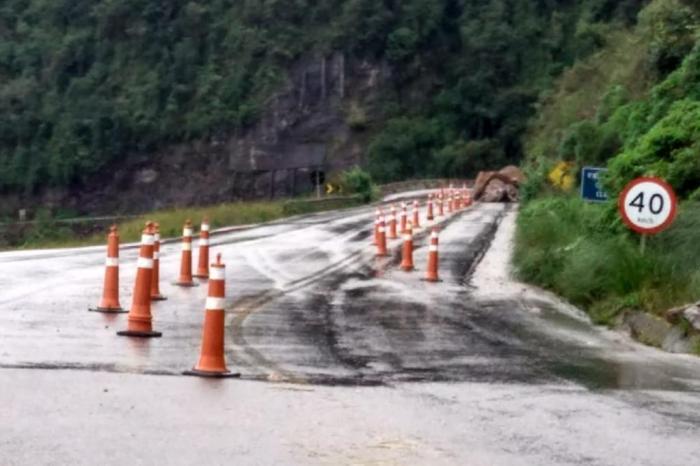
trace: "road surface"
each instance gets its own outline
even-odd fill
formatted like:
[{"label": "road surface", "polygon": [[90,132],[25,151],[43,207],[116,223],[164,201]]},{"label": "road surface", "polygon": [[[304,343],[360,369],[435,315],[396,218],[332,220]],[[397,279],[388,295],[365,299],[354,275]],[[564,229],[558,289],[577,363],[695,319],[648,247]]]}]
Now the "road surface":
[{"label": "road surface", "polygon": [[[427,228],[417,231],[415,260],[418,273],[398,270],[400,240],[390,241],[391,257],[378,260],[370,243],[374,206],[305,216],[212,237],[212,253],[221,252],[227,267],[227,358],[230,368],[242,374],[241,380],[205,380],[179,375],[198,359],[206,286],[186,290],[170,285],[178,273],[179,244],[162,246],[161,289],[170,299],[153,304],[154,328],[164,333],[162,339],[142,340],[118,337],[114,333],[126,327],[126,315],[105,315],[86,312],[100,300],[105,248],[0,253],[0,413],[0,464],[249,464],[418,464],[521,465],[570,464],[601,465],[688,465],[700,462],[700,359],[666,354],[634,343],[618,333],[593,327],[581,312],[546,293],[512,281],[507,270],[516,210],[501,204],[480,204],[441,221],[439,284],[420,281],[427,261]],[[121,300],[128,308],[134,278],[137,250],[129,247],[121,252]]]}]

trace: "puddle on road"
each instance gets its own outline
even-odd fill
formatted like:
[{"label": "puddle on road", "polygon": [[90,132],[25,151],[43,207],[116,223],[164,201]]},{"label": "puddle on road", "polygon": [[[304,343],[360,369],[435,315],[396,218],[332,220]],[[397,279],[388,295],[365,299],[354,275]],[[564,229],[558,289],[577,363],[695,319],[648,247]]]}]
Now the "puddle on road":
[{"label": "puddle on road", "polygon": [[[553,373],[565,379],[584,386],[592,390],[611,389],[656,390],[693,391],[682,381],[666,374],[664,369],[655,365],[645,365],[641,363],[622,363],[594,358],[584,359],[577,362],[566,362],[562,361],[551,364],[551,369]],[[688,377],[692,377],[692,374],[684,374]]]},{"label": "puddle on road", "polygon": [[[684,381],[698,379],[696,375],[679,365],[662,366],[634,353],[629,347],[619,348],[601,336],[601,332],[586,321],[538,301],[528,304],[539,309],[537,313],[528,312],[524,303],[510,300],[481,302],[473,300],[467,292],[449,293],[424,303],[412,299],[412,285],[376,278],[385,265],[363,266],[351,273],[338,272],[326,278],[305,296],[287,296],[275,301],[275,306],[284,309],[285,320],[274,323],[287,331],[282,339],[289,337],[294,341],[278,341],[278,345],[296,349],[281,357],[275,354],[270,355],[306,384],[354,386],[370,386],[403,382],[463,382],[536,384],[551,383],[574,383],[592,390],[611,389],[633,389],[695,391]],[[247,336],[252,345],[263,336],[249,330]],[[269,332],[270,320],[259,328]],[[617,350],[626,352],[623,358],[615,358]]]},{"label": "puddle on road", "polygon": [[[692,387],[700,382],[697,371],[688,368],[679,361],[674,361],[672,355],[664,355],[666,360],[660,361],[650,357],[645,348],[639,348],[636,344],[613,341],[604,329],[599,329],[580,317],[572,315],[549,304],[538,301],[535,305],[539,307],[540,312],[536,315],[529,315],[521,309],[516,315],[524,318],[517,325],[517,334],[528,346],[539,347],[543,368],[554,376],[583,386],[592,390],[613,389],[697,391]],[[491,303],[489,307],[496,308],[509,306],[505,303]]]}]

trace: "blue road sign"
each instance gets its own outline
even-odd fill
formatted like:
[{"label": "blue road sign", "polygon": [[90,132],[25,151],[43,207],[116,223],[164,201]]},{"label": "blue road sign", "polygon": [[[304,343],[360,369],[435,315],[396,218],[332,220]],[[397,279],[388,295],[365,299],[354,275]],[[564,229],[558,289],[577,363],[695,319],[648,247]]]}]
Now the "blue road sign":
[{"label": "blue road sign", "polygon": [[608,194],[601,185],[600,174],[608,170],[604,168],[592,167],[585,167],[582,169],[581,190],[581,195],[584,200],[595,202],[603,202],[608,200]]}]

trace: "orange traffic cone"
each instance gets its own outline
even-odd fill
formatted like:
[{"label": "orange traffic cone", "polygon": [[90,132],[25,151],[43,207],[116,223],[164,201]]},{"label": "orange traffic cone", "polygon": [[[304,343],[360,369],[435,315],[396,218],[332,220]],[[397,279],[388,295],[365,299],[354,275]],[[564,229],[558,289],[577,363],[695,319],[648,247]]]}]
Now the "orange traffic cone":
[{"label": "orange traffic cone", "polygon": [[90,311],[108,313],[126,313],[127,311],[121,308],[119,300],[119,237],[117,228],[114,224],[110,229],[107,239],[107,255],[105,265],[104,285],[102,298],[98,307],[94,308],[89,308]]},{"label": "orange traffic cone", "polygon": [[438,229],[433,229],[431,233],[429,249],[428,263],[426,276],[425,280],[429,282],[435,282],[439,281],[438,270],[439,261],[438,254]]},{"label": "orange traffic cone", "polygon": [[417,200],[415,200],[413,204],[413,223],[412,227],[416,229],[420,228],[420,219],[419,204]]},{"label": "orange traffic cone", "polygon": [[160,293],[159,282],[160,280],[159,275],[160,239],[160,231],[158,223],[154,223],[154,241],[153,264],[153,268],[151,284],[151,301],[162,301],[168,299]]},{"label": "orange traffic cone", "polygon": [[407,223],[407,207],[405,202],[402,202],[401,206],[402,208],[401,216],[400,221],[400,231],[402,234],[405,232]]},{"label": "orange traffic cone", "polygon": [[442,194],[439,194],[438,197],[438,216],[444,216],[444,211],[443,198]]},{"label": "orange traffic cone", "polygon": [[448,197],[447,206],[447,210],[448,214],[451,213],[453,213],[453,207],[454,207],[452,194],[449,194]]},{"label": "orange traffic cone", "polygon": [[389,219],[389,234],[388,238],[390,239],[394,239],[398,238],[397,231],[397,222],[396,209],[395,205],[391,205],[391,213]]},{"label": "orange traffic cone", "polygon": [[412,225],[409,223],[406,230],[403,235],[402,261],[400,265],[400,268],[405,271],[410,271],[414,270],[413,257],[413,244]]},{"label": "orange traffic cone", "polygon": [[431,222],[434,220],[433,194],[429,194],[427,204],[427,220]]},{"label": "orange traffic cone", "polygon": [[378,231],[379,227],[379,220],[381,215],[381,211],[378,207],[375,211],[374,229],[373,240],[373,245],[378,245],[379,239],[378,240],[379,235]]},{"label": "orange traffic cone", "polygon": [[199,286],[193,281],[192,274],[192,237],[193,231],[191,221],[188,219],[185,224],[183,229],[182,246],[181,260],[180,275],[177,282],[173,284],[177,286],[188,287]]},{"label": "orange traffic cone", "polygon": [[152,222],[148,222],[145,230],[143,231],[139,256],[137,264],[137,273],[133,296],[132,306],[128,316],[128,323],[127,330],[117,332],[117,335],[123,336],[144,337],[160,337],[163,333],[153,331],[152,326],[151,303],[150,293],[153,268],[154,234],[154,227]]},{"label": "orange traffic cone", "polygon": [[209,277],[208,296],[206,300],[200,359],[193,369],[183,372],[187,375],[216,378],[239,377],[240,373],[232,373],[227,369],[224,352],[225,316],[225,266],[221,261],[221,254],[218,253],[216,263],[211,264],[209,271]]},{"label": "orange traffic cone", "polygon": [[386,229],[385,220],[383,216],[380,219],[378,230],[377,257],[383,257],[388,255],[387,249],[386,238]]},{"label": "orange traffic cone", "polygon": [[209,278],[209,236],[210,238],[209,230],[210,228],[208,219],[204,218],[201,224],[199,244],[199,253],[198,268],[195,277],[205,279]]}]

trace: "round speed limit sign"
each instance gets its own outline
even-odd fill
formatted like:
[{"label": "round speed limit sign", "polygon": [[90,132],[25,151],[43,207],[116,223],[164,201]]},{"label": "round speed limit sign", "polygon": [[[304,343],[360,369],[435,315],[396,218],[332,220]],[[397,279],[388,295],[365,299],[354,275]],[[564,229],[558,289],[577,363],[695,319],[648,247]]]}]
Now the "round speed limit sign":
[{"label": "round speed limit sign", "polygon": [[677,207],[677,201],[676,196],[671,186],[663,180],[655,177],[644,177],[635,179],[627,185],[619,197],[618,206],[624,222],[633,230],[641,234],[657,234],[670,226],[675,218]]}]

